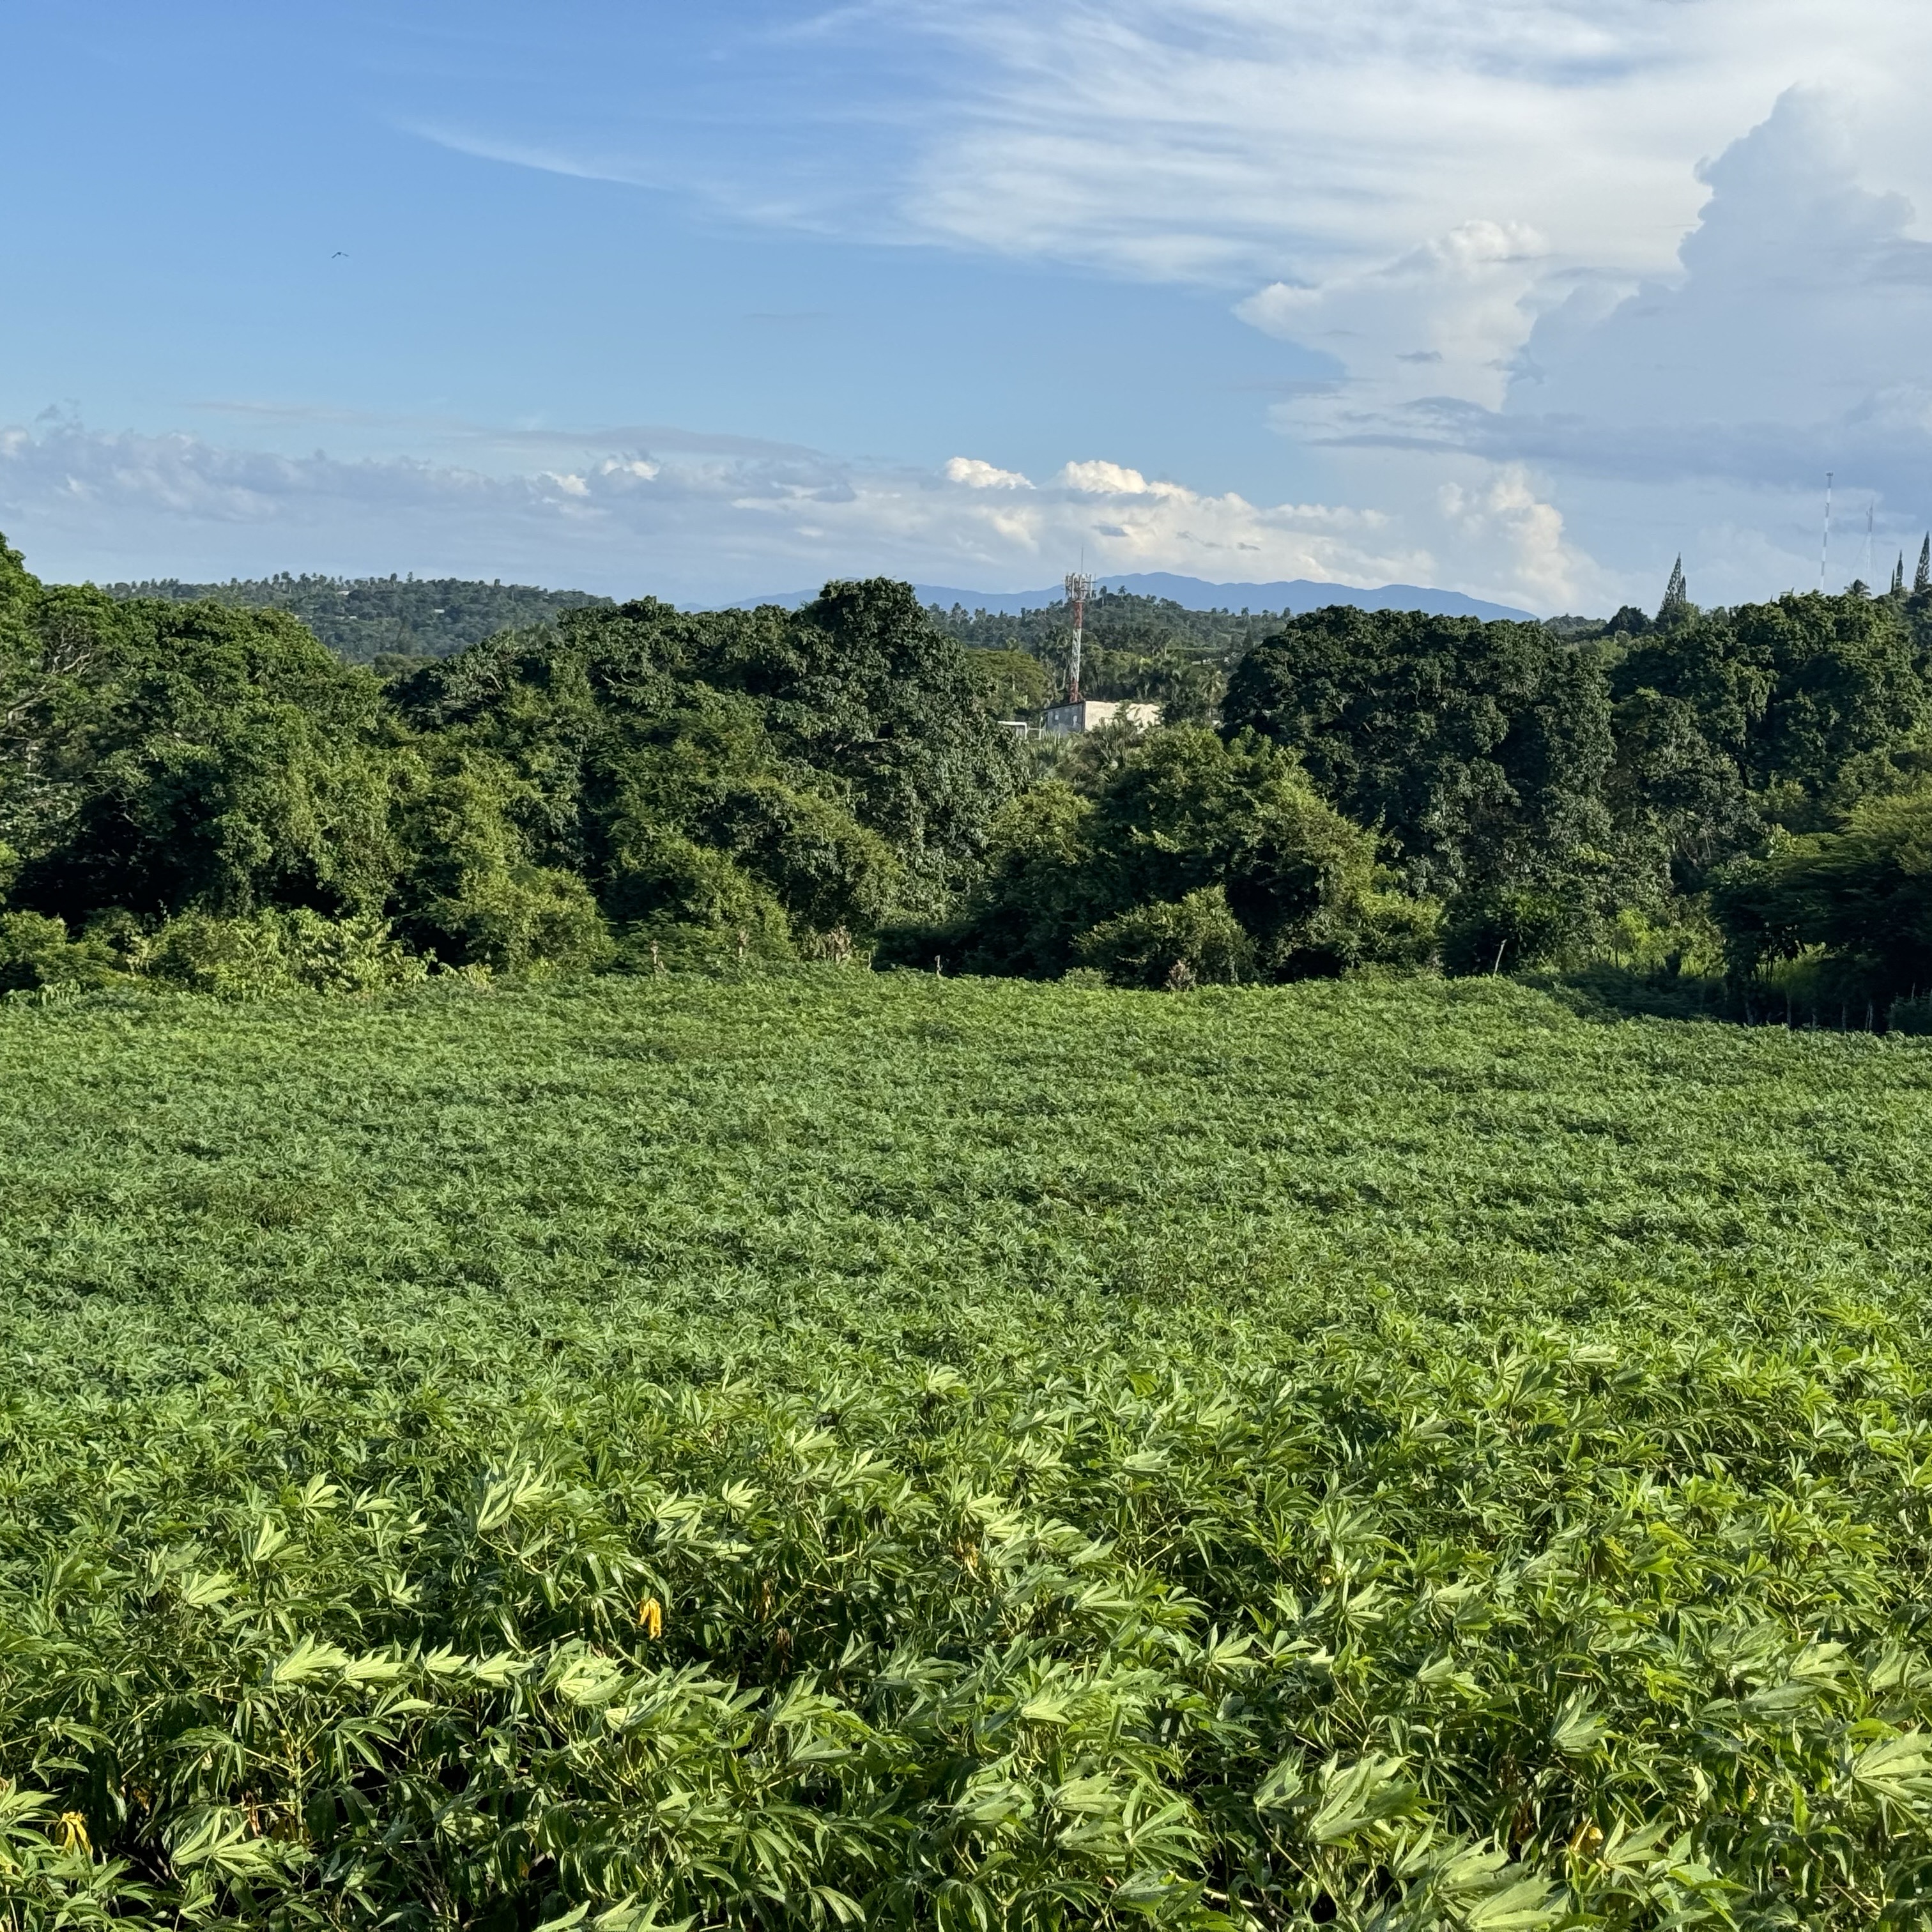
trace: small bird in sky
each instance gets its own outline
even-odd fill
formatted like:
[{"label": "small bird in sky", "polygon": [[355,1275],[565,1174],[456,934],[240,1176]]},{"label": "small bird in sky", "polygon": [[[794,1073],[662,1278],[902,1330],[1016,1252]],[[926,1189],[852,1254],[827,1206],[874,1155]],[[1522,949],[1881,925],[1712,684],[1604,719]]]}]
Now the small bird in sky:
[{"label": "small bird in sky", "polygon": [[334,253],[331,259],[345,259],[347,256],[347,251],[338,250]]}]

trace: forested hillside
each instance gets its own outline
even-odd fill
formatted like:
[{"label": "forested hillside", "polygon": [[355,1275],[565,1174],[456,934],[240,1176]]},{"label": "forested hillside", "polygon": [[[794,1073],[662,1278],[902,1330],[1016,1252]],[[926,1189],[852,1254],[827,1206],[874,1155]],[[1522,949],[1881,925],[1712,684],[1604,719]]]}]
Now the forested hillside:
[{"label": "forested hillside", "polygon": [[502,629],[541,623],[571,609],[610,606],[611,600],[586,592],[458,579],[418,579],[412,576],[353,579],[285,574],[269,578],[189,584],[172,580],[107,585],[108,594],[119,599],[218,603],[242,608],[284,610],[299,618],[325,645],[351,663],[374,664],[388,657],[444,656],[483,640]]},{"label": "forested hillside", "polygon": [[1508,622],[1340,608],[1240,626],[1121,597],[1096,599],[1088,656],[1100,687],[1161,698],[1165,728],[1046,744],[1016,742],[998,721],[1052,694],[1052,612],[1004,636],[1005,620],[935,617],[900,584],[833,584],[808,608],[685,614],[658,601],[574,604],[436,658],[350,665],[283,609],[45,586],[0,550],[0,976],[16,988],[148,974],[224,987],[266,982],[363,986],[439,970],[621,969],[819,956],[1040,978],[1077,970],[1149,987],[1398,970],[1576,970],[1607,960],[1697,991],[1706,1010],[1932,1022],[1932,592],[1793,596],[1730,610],[1698,611],[1677,575],[1655,617],[1627,609],[1606,625]]}]

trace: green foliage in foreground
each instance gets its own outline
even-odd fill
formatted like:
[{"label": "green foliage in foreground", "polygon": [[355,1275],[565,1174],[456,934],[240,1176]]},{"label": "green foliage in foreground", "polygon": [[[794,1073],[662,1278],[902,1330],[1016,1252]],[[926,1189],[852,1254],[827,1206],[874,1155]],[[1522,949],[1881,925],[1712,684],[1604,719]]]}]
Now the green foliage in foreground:
[{"label": "green foliage in foreground", "polygon": [[0,1334],[8,1370],[0,1448],[0,1888],[10,1924],[701,1924],[1557,1926],[1916,1926],[1932,1859],[1926,1172],[1932,1048],[1915,1041],[1586,1019],[1508,982],[1325,982],[1174,998],[824,969],[737,984],[673,977],[512,992],[446,980],[368,1004],[297,998],[247,1007],[112,993],[0,1011]]}]

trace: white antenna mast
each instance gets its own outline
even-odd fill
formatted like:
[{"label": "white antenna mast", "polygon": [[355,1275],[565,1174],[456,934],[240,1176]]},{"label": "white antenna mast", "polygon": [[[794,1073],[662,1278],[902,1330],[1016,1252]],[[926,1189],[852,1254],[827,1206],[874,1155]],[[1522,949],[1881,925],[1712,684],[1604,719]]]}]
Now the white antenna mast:
[{"label": "white antenna mast", "polygon": [[1820,595],[1826,593],[1832,518],[1832,500],[1833,473],[1828,471],[1819,586]]},{"label": "white antenna mast", "polygon": [[1094,580],[1083,570],[1067,574],[1064,580],[1064,591],[1072,613],[1072,641],[1070,667],[1068,704],[1075,705],[1080,704],[1080,678],[1084,628],[1084,602],[1094,593]]}]

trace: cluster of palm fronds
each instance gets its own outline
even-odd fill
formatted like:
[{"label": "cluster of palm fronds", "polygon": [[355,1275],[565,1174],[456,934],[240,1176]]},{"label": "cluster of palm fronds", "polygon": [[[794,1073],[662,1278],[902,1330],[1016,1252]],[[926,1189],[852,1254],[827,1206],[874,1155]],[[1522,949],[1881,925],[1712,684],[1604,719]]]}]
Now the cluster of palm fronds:
[{"label": "cluster of palm fronds", "polygon": [[[0,1910],[14,1925],[943,1927],[952,1932],[1123,1925],[1451,1928],[1917,1926],[1932,1910],[1932,1387],[1920,1314],[1927,1052],[1919,1044],[1582,1024],[1521,990],[1349,986],[1194,1000],[872,980],[826,971],[761,989],[698,982],[404,1000],[379,1009],[100,1002],[0,1015],[0,1337],[11,1366],[0,1427]],[[1695,1106],[1748,1110],[1754,1135],[1697,1130]],[[1870,1306],[1822,1281],[1864,1252]],[[1042,1036],[1069,1042],[1033,1086]]]}]

